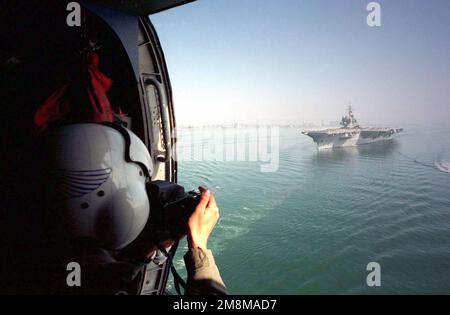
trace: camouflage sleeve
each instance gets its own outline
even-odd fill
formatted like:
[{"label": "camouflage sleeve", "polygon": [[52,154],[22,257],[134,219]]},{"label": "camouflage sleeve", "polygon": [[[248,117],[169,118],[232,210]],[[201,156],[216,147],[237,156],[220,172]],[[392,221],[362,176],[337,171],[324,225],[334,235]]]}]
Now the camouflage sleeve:
[{"label": "camouflage sleeve", "polygon": [[186,253],[184,257],[188,275],[186,294],[227,294],[226,288],[221,277],[213,256],[211,250],[204,250],[200,248],[193,248]]}]

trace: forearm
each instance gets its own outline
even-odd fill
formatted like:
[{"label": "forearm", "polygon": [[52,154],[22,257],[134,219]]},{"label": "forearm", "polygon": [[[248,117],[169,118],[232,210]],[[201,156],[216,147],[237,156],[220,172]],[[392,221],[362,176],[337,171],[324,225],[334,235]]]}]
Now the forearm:
[{"label": "forearm", "polygon": [[184,259],[188,274],[187,289],[186,294],[227,294],[226,288],[221,277],[213,256],[211,250],[204,250],[198,247],[196,248],[192,248],[185,254]]}]

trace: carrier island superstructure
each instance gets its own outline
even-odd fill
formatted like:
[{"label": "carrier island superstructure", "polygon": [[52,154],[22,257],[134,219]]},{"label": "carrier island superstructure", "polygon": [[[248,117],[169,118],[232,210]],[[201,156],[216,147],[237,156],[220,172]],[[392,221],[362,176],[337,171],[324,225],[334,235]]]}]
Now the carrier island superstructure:
[{"label": "carrier island superstructure", "polygon": [[360,127],[353,113],[353,108],[349,106],[347,115],[343,117],[340,123],[341,127],[339,128],[334,128],[314,130],[308,130],[302,131],[302,133],[312,138],[317,145],[319,150],[324,149],[331,149],[337,147],[341,147],[356,146],[381,141],[390,140],[397,133],[403,131],[402,127],[398,129],[394,128],[378,128]]}]

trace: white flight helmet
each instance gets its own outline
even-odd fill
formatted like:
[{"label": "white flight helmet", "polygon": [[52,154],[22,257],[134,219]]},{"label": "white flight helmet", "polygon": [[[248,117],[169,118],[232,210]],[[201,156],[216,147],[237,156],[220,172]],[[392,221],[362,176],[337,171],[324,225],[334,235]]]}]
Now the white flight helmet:
[{"label": "white flight helmet", "polygon": [[141,233],[149,218],[150,206],[146,190],[146,182],[151,176],[153,170],[151,157],[144,143],[128,129],[111,124],[107,125],[103,124],[88,123],[68,125],[60,128],[49,137],[48,173],[52,181],[48,182],[49,193],[49,204],[47,216],[50,220],[50,230],[59,233],[63,233],[62,237],[75,238],[90,238],[95,240],[103,247],[107,249],[120,249],[131,243]]}]

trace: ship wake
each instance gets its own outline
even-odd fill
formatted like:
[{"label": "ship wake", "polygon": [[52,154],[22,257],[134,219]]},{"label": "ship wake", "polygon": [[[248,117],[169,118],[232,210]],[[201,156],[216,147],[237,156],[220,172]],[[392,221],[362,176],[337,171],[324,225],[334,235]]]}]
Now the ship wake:
[{"label": "ship wake", "polygon": [[450,174],[450,156],[446,157],[444,157],[442,153],[441,153],[436,161],[432,163],[428,163],[424,162],[400,152],[398,152],[400,155],[414,163],[421,165],[425,167],[429,167],[439,171],[442,172]]},{"label": "ship wake", "polygon": [[438,158],[436,162],[435,161],[435,166],[439,171],[444,172],[450,174],[450,151],[444,151],[440,153]]}]

